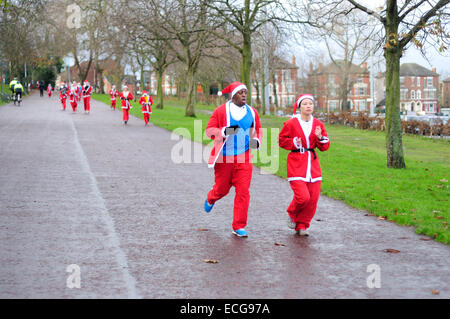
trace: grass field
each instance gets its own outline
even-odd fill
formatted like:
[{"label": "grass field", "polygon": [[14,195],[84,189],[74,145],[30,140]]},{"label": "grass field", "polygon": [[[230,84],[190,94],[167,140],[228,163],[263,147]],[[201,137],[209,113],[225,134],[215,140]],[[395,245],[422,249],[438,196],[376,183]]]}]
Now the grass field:
[{"label": "grass field", "polygon": [[[448,226],[450,215],[449,195],[450,141],[405,135],[403,139],[405,158],[407,169],[386,169],[385,132],[366,131],[342,126],[325,125],[331,141],[331,148],[326,152],[319,154],[324,179],[322,183],[322,194],[343,201],[353,207],[364,210],[381,218],[393,221],[401,225],[414,226],[417,233],[426,235],[446,244],[450,244],[450,233]],[[208,145],[211,141],[204,136],[199,137],[194,134],[194,121],[201,121],[203,131],[215,106],[198,104],[196,108],[197,118],[184,117],[184,103],[170,97],[165,102],[165,108],[161,110],[154,108],[151,120],[154,124],[172,131],[179,128],[186,128],[186,136]],[[286,177],[286,160],[288,152],[278,147],[276,140],[279,130],[287,119],[274,116],[262,116],[261,120],[263,128],[267,128],[256,165],[266,169],[281,177]],[[138,105],[133,103],[134,107],[130,113],[142,118],[142,114]],[[109,95],[93,95],[94,98],[109,104]]]}]

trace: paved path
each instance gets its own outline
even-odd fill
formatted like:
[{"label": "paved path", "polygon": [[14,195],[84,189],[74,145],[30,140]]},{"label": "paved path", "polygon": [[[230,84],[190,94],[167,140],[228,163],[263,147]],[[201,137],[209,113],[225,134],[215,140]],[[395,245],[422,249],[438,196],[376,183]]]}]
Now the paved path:
[{"label": "paved path", "polygon": [[[424,241],[409,228],[368,216],[337,201],[322,196],[308,237],[297,237],[285,224],[285,210],[293,195],[286,180],[254,170],[248,226],[250,238],[240,239],[230,234],[234,191],[217,203],[209,216],[202,211],[203,201],[213,182],[213,171],[204,164],[173,164],[170,151],[178,141],[171,139],[171,133],[155,126],[144,127],[142,120],[132,117],[127,127],[122,125],[120,113],[111,111],[105,104],[93,101],[91,114],[62,112],[56,99],[40,98],[37,93],[25,99],[22,107],[0,106],[0,298],[450,298],[450,247],[433,241]],[[367,277],[371,275],[366,268],[372,264],[379,265],[381,288],[367,288]],[[73,282],[66,268],[74,263],[80,268],[81,288],[67,288],[67,282]],[[386,253],[387,248],[398,249],[400,253]],[[205,259],[218,260],[217,264],[204,263]],[[432,290],[441,291],[433,296]]]}]

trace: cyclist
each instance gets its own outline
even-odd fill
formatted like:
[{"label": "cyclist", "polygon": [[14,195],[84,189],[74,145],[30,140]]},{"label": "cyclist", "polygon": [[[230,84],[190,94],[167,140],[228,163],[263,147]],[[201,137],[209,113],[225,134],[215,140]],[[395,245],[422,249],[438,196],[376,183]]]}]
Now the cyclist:
[{"label": "cyclist", "polygon": [[[20,102],[22,98],[22,96],[24,89],[22,85],[18,80],[17,82],[14,86],[14,90],[15,96],[14,105],[16,101],[18,101],[20,106]],[[19,97],[20,95],[20,99]]]},{"label": "cyclist", "polygon": [[15,84],[18,82],[17,77],[13,77],[15,78],[10,82],[9,87],[11,91],[11,95],[14,100],[14,91],[15,93],[14,88]]}]

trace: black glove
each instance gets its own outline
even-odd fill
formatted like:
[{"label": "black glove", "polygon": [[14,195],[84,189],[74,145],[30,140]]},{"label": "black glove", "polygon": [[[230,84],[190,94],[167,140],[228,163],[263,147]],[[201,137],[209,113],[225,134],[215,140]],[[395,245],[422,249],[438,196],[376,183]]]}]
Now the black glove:
[{"label": "black glove", "polygon": [[250,139],[249,143],[249,147],[253,149],[258,149],[259,147],[259,141],[256,139]]},{"label": "black glove", "polygon": [[226,136],[233,135],[237,134],[238,132],[239,127],[238,125],[235,125],[227,127],[225,129],[225,134]]}]

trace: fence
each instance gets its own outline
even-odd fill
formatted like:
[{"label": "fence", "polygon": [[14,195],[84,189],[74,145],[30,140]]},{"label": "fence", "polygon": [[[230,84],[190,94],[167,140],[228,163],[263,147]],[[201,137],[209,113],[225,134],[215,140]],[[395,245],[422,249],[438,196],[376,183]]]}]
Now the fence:
[{"label": "fence", "polygon": [[[384,116],[376,115],[378,116],[370,116],[366,113],[359,112],[355,114],[350,112],[341,112],[336,114],[331,112],[327,118],[326,113],[320,113],[319,118],[324,121],[327,121],[331,124],[339,124],[362,129],[368,129],[380,131],[385,131],[385,121]],[[426,117],[422,119],[417,119],[401,120],[402,132],[408,134],[412,134],[426,136],[450,136],[450,121],[437,117]]]}]

